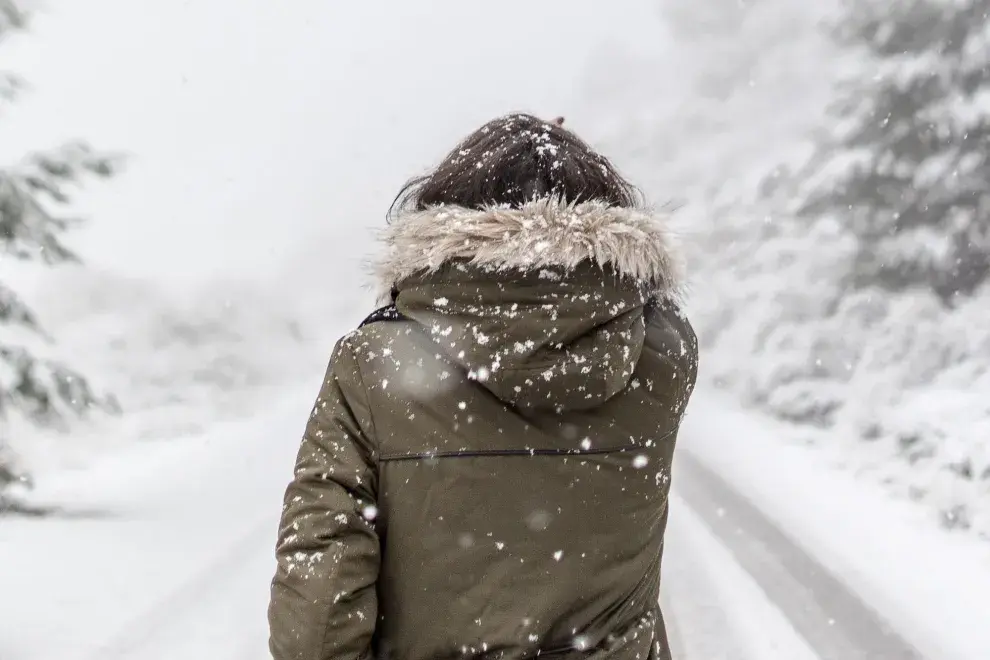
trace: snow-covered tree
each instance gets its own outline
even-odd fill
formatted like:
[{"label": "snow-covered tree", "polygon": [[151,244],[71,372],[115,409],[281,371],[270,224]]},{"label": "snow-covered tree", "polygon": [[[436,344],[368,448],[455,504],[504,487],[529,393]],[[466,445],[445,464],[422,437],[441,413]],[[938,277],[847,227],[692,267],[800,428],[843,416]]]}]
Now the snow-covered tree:
[{"label": "snow-covered tree", "polygon": [[[119,158],[98,153],[84,143],[71,143],[48,150],[30,153],[10,165],[0,165],[0,260],[26,260],[49,266],[79,260],[62,239],[64,232],[81,220],[65,214],[72,186],[88,175],[104,178],[114,175]],[[15,412],[38,424],[53,424],[84,413],[94,407],[113,408],[113,401],[96,393],[83,376],[58,361],[40,355],[24,342],[17,340],[18,333],[50,341],[30,307],[9,287],[0,280],[0,450],[4,443],[3,421]],[[13,33],[27,27],[28,13],[17,0],[0,0],[0,44]],[[0,104],[13,101],[24,86],[20,78],[12,73],[0,70]],[[2,466],[7,452],[0,451],[0,488],[13,474],[11,468]]]},{"label": "snow-covered tree", "polygon": [[990,0],[858,0],[849,3],[835,30],[836,38],[856,56],[849,61],[856,73],[847,80],[835,112],[839,130],[825,140],[819,155],[798,176],[799,215],[808,219],[833,218],[858,238],[859,247],[848,278],[851,286],[877,285],[893,291],[919,287],[932,290],[949,306],[960,296],[973,292],[990,274]]}]

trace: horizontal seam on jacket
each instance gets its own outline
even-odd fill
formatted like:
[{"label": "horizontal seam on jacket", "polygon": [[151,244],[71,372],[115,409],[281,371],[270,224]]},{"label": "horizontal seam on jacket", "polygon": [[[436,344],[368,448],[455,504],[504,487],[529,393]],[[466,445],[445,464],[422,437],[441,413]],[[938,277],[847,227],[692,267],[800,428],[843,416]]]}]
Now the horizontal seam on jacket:
[{"label": "horizontal seam on jacket", "polygon": [[502,456],[573,456],[603,454],[623,452],[643,447],[632,446],[586,450],[562,449],[517,449],[495,450],[466,450],[460,451],[426,452],[407,454],[394,454],[381,457],[381,461],[420,460],[426,460],[442,458],[495,457]]},{"label": "horizontal seam on jacket", "polygon": [[[439,459],[444,458],[499,457],[512,456],[578,456],[599,455],[613,453],[622,453],[635,450],[645,450],[650,448],[640,445],[623,445],[625,446],[593,449],[558,449],[546,448],[512,449],[460,450],[382,455],[379,460],[383,462]],[[675,433],[677,429],[673,429],[660,437],[657,441],[663,441]]]}]

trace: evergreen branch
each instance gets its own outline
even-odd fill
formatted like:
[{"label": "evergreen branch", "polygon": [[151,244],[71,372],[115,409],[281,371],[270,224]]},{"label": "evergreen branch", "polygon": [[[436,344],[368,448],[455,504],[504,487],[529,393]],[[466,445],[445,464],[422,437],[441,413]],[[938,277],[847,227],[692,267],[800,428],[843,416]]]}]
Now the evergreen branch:
[{"label": "evergreen branch", "polygon": [[79,373],[55,361],[35,357],[22,347],[0,344],[0,419],[15,410],[23,414],[34,423],[47,426],[62,426],[69,416],[81,417],[94,410],[100,410],[114,414],[120,411],[119,403],[112,397],[98,394]]},{"label": "evergreen branch", "polygon": [[35,314],[27,305],[14,291],[0,283],[0,325],[16,325],[26,328],[50,341],[50,337],[45,334]]},{"label": "evergreen branch", "polygon": [[990,18],[990,0],[907,0],[894,6],[886,0],[856,0],[833,30],[839,44],[862,53],[866,65],[840,85],[838,102],[828,108],[836,123],[819,143],[817,153],[784,184],[796,193],[795,216],[810,223],[826,217],[838,222],[858,246],[849,273],[852,286],[879,286],[892,291],[921,286],[935,293],[947,306],[981,286],[990,276],[990,165],[986,155],[990,142],[990,59],[984,46]]},{"label": "evergreen branch", "polygon": [[39,260],[47,264],[79,261],[78,256],[60,241],[59,234],[74,223],[72,219],[56,216],[38,202],[17,179],[0,169],[0,252],[21,260]]},{"label": "evergreen branch", "polygon": [[0,170],[0,251],[21,260],[38,260],[50,264],[79,261],[78,256],[60,240],[60,234],[82,220],[56,214],[53,208],[71,203],[70,186],[80,183],[85,175],[107,178],[117,173],[124,160],[123,155],[98,153],[82,142],[65,144],[55,149],[31,154],[16,167]]},{"label": "evergreen branch", "polygon": [[69,195],[65,189],[67,185],[79,183],[84,175],[90,175],[99,178],[108,178],[116,174],[122,166],[124,159],[123,155],[98,153],[85,143],[75,142],[62,145],[54,149],[34,153],[25,158],[21,165],[12,170],[15,180],[29,191],[45,197],[58,204],[65,204],[71,201]]},{"label": "evergreen branch", "polygon": [[29,14],[19,3],[14,0],[0,0],[0,42],[6,36],[12,32],[25,29],[29,18]]},{"label": "evergreen branch", "polygon": [[15,74],[8,72],[0,71],[0,102],[12,102],[27,88],[27,84],[25,80]]}]

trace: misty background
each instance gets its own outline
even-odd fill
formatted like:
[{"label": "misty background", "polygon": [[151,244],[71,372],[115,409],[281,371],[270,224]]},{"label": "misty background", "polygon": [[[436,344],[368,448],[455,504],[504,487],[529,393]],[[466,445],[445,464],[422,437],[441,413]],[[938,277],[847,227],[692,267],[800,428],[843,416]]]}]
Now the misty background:
[{"label": "misty background", "polygon": [[16,96],[0,103],[0,182],[13,177],[37,151],[81,139],[120,166],[107,179],[83,177],[60,212],[87,222],[57,233],[82,261],[48,267],[42,258],[14,258],[11,217],[0,192],[0,283],[35,313],[43,334],[16,322],[13,306],[0,295],[0,344],[72,369],[93,389],[93,405],[57,404],[60,380],[46,377],[54,414],[40,417],[31,412],[39,394],[14,395],[26,372],[0,352],[0,499],[10,516],[56,516],[83,503],[101,465],[119,466],[164,442],[199,436],[318,387],[332,343],[374,308],[365,265],[393,197],[408,177],[428,171],[459,138],[494,116],[516,110],[567,118],[567,125],[607,155],[657,204],[676,208],[671,219],[689,255],[690,314],[702,340],[701,389],[720,392],[754,412],[794,424],[785,443],[916,506],[929,525],[984,540],[990,538],[990,252],[988,136],[990,132],[990,1],[647,0],[468,3],[452,0],[377,3],[87,0],[16,1],[33,15],[26,29],[0,33],[0,72],[22,78]]}]

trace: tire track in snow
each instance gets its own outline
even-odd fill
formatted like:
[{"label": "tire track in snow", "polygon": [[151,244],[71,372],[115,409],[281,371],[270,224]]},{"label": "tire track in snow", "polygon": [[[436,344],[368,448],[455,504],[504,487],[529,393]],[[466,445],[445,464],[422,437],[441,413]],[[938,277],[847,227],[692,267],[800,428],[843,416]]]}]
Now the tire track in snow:
[{"label": "tire track in snow", "polygon": [[877,613],[769,520],[742,495],[688,453],[681,451],[676,460],[675,491],[729,550],[734,560],[752,576],[765,594],[786,616],[791,624],[823,660],[923,660],[923,656]]},{"label": "tire track in snow", "polygon": [[663,590],[666,614],[671,614],[676,624],[671,631],[672,657],[676,660],[821,660],[797,632],[777,606],[769,600],[756,581],[735,560],[730,550],[680,498],[675,495],[671,499],[672,509],[669,523],[670,545],[664,567]]}]

